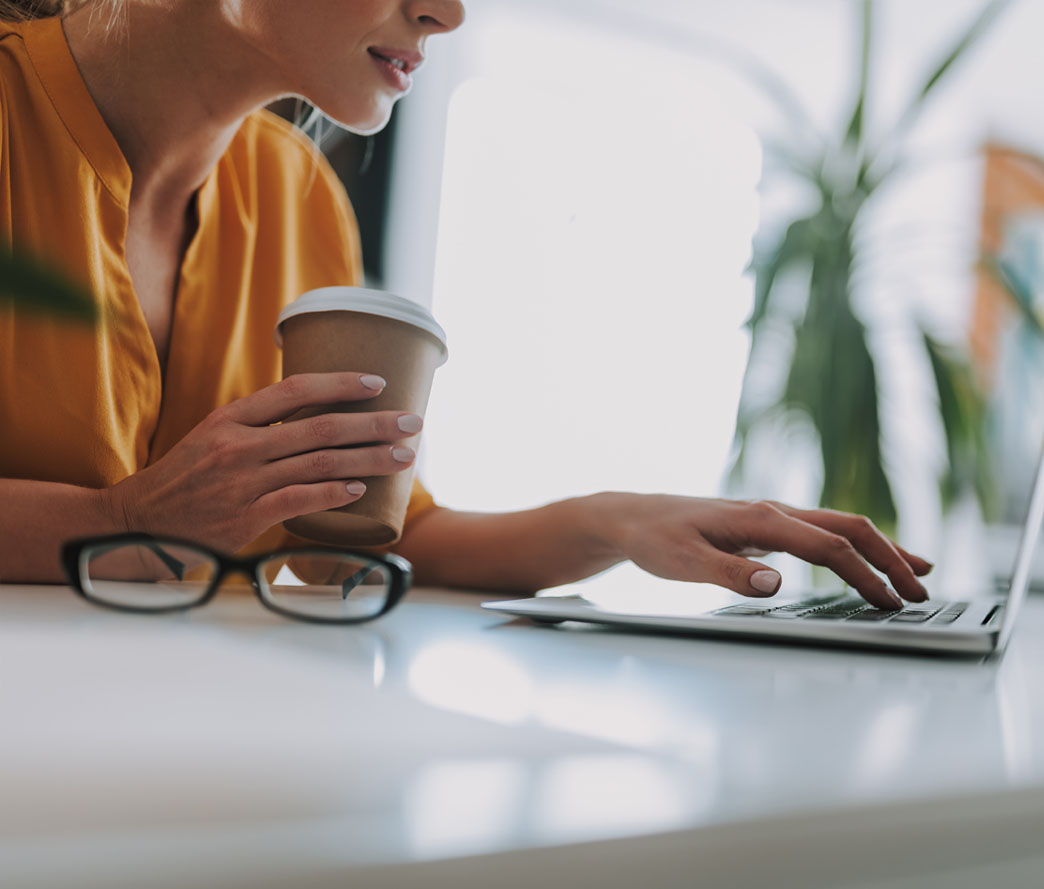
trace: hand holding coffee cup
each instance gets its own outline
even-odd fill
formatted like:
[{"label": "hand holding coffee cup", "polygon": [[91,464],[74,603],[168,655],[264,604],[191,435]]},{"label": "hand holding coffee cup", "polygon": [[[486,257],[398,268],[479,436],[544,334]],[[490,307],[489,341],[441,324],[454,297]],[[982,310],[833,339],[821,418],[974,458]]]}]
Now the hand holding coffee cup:
[{"label": "hand holding coffee cup", "polygon": [[[386,386],[376,397],[362,401],[341,402],[305,408],[288,419],[288,423],[320,414],[400,411],[415,415],[400,418],[404,439],[392,445],[393,458],[397,449],[418,449],[419,435],[418,417],[424,417],[435,369],[447,361],[446,335],[428,311],[417,303],[389,293],[355,287],[329,287],[307,292],[280,313],[275,336],[283,351],[283,376],[314,372],[361,371],[384,378]],[[398,456],[405,457],[409,468],[391,474],[361,478],[368,488],[362,498],[349,505],[284,521],[283,526],[294,535],[319,542],[349,546],[376,546],[395,542],[401,535],[415,472],[412,455],[400,450]]]}]

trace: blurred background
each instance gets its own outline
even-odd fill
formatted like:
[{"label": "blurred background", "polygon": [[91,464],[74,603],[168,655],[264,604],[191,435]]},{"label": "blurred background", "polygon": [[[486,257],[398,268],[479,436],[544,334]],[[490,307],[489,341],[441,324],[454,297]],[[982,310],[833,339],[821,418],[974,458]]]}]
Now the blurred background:
[{"label": "blurred background", "polygon": [[[487,0],[470,4],[465,28],[430,43],[429,59],[387,131],[369,139],[331,131],[322,143],[348,187],[362,224],[368,281],[431,305],[450,340],[450,362],[437,374],[419,470],[438,502],[462,510],[514,510],[603,489],[770,498],[866,512],[909,547],[940,563],[932,588],[961,593],[1007,571],[1044,425],[1040,311],[1044,214],[1044,118],[1037,114],[1044,5],[1030,0],[546,0]],[[781,558],[789,582],[809,579],[807,568]]]}]

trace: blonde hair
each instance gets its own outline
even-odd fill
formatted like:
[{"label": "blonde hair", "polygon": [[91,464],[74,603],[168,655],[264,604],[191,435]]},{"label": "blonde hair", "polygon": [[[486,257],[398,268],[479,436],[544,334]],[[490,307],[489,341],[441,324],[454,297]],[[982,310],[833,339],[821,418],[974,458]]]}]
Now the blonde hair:
[{"label": "blonde hair", "polygon": [[0,21],[23,21],[65,15],[72,12],[76,9],[94,3],[104,6],[110,6],[110,18],[115,18],[123,0],[0,0]]},{"label": "blonde hair", "polygon": [[21,21],[58,15],[66,11],[66,0],[0,0],[0,20]]}]

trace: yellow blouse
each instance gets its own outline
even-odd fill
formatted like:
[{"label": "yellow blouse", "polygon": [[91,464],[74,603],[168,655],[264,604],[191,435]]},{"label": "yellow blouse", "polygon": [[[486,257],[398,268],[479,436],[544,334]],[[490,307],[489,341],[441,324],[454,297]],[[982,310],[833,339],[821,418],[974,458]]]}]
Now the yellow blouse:
[{"label": "yellow blouse", "polygon": [[[357,224],[343,187],[318,151],[292,126],[264,110],[250,115],[198,193],[198,229],[181,266],[165,376],[134,290],[124,252],[132,172],[82,80],[57,17],[18,24],[0,22],[0,244],[44,258],[90,287],[107,321],[93,328],[74,326],[0,302],[0,477],[48,480],[90,487],[108,487],[160,458],[212,410],[281,379],[281,354],[273,341],[273,329],[281,307],[306,290],[327,285],[360,283],[362,269]],[[407,524],[436,504],[416,480],[406,519]],[[281,529],[273,529],[250,549],[285,542]]]}]

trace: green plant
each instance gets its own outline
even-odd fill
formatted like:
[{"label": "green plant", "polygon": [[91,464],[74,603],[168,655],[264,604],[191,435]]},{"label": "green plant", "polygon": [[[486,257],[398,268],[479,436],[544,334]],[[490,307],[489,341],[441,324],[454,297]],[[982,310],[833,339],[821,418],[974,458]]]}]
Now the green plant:
[{"label": "green plant", "polygon": [[[857,94],[841,136],[824,142],[808,153],[806,125],[795,128],[792,145],[767,143],[766,155],[779,161],[785,171],[813,188],[818,197],[815,211],[794,220],[770,243],[760,242],[751,265],[755,275],[755,302],[748,324],[753,342],[738,413],[733,481],[742,476],[750,436],[759,426],[797,415],[808,419],[818,436],[823,472],[820,502],[829,507],[866,514],[884,528],[894,528],[897,516],[894,497],[883,465],[877,372],[866,325],[853,308],[853,271],[860,260],[859,221],[878,190],[906,166],[899,149],[933,91],[1004,10],[1011,0],[989,1],[947,54],[938,62],[884,139],[872,144],[866,126],[873,44],[874,1],[864,0],[859,6],[861,45]],[[944,508],[969,487],[984,495],[989,486],[983,451],[983,399],[968,361],[959,350],[942,345],[917,321],[938,396],[940,416],[946,439],[948,463],[940,483]],[[760,401],[751,380],[768,333],[788,332],[793,348],[780,393]],[[803,306],[796,307],[781,281],[797,272],[807,275]],[[784,110],[792,120],[799,100],[789,95]]]},{"label": "green plant", "polygon": [[98,310],[94,301],[86,291],[62,274],[23,254],[17,254],[0,247],[0,304],[14,304],[18,309],[57,316],[71,321],[92,324],[98,322]]}]

